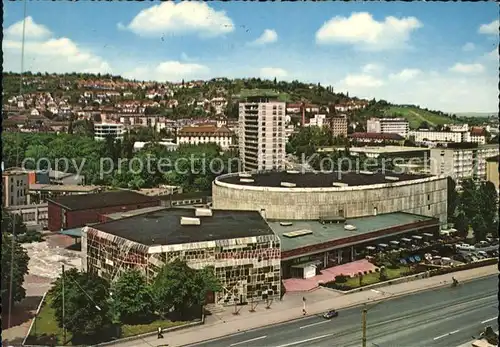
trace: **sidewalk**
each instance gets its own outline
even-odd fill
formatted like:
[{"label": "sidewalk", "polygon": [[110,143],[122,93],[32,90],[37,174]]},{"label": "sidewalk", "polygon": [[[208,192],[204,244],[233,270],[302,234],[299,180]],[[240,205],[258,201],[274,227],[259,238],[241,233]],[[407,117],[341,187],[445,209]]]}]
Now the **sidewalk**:
[{"label": "sidewalk", "polygon": [[[155,336],[123,343],[117,343],[112,345],[124,347],[157,346],[167,343],[170,347],[183,346],[242,332],[249,330],[302,318],[302,303],[291,306],[287,303],[287,294],[282,302],[274,303],[268,311],[263,307],[257,307],[256,312],[250,314],[247,307],[242,308],[239,315],[232,315],[233,310],[229,308],[217,318],[212,316],[208,316],[205,325],[165,334],[165,341],[159,340]],[[307,308],[308,316],[319,314],[330,308],[340,309],[357,306],[369,302],[400,296],[427,289],[450,285],[452,276],[461,282],[494,274],[498,274],[498,265],[493,265],[484,267],[457,272],[394,285],[345,295],[335,295],[329,299],[308,303]],[[305,294],[306,298],[310,294]]]}]

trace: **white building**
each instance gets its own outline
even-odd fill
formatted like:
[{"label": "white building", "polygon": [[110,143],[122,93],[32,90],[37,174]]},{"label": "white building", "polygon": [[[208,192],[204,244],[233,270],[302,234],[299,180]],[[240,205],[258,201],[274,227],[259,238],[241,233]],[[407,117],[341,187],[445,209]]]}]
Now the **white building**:
[{"label": "white building", "polygon": [[326,116],[325,114],[315,114],[314,117],[312,117],[306,125],[307,126],[315,126],[322,127],[326,125],[327,125]]},{"label": "white building", "polygon": [[430,151],[430,173],[434,175],[446,175],[452,177],[459,185],[461,180],[469,178],[484,180],[486,179],[486,159],[495,156],[499,154],[499,146],[494,144],[492,145],[480,145],[476,147],[458,148],[449,147],[441,148],[432,148]]},{"label": "white building", "polygon": [[372,118],[367,121],[367,133],[387,133],[398,134],[404,137],[408,137],[409,127],[409,123],[406,119],[402,118]]},{"label": "white building", "polygon": [[244,171],[283,169],[284,167],[286,137],[285,126],[285,121],[286,103],[264,97],[257,97],[253,98],[248,98],[246,102],[239,103],[239,141],[240,157]]},{"label": "white building", "polygon": [[28,203],[28,199],[29,177],[27,172],[20,170],[7,170],[2,173],[2,184],[3,198],[2,205],[5,209],[5,207],[26,205]]},{"label": "white building", "polygon": [[233,133],[227,127],[205,126],[192,126],[188,127],[185,127],[180,130],[177,135],[177,144],[191,144],[195,145],[209,143],[214,143],[220,146],[222,149],[227,150],[233,143]]},{"label": "white building", "polygon": [[445,129],[446,127],[450,129],[450,131],[455,132],[468,132],[469,130],[469,125],[467,124],[446,124],[444,125]]},{"label": "white building", "polygon": [[105,140],[109,136],[110,136],[116,139],[123,140],[123,136],[125,131],[123,124],[119,123],[103,122],[99,123],[94,123],[94,140]]},{"label": "white building", "polygon": [[454,143],[463,142],[470,142],[470,135],[468,132],[448,131],[450,132],[440,131],[416,130],[418,131],[409,131],[408,136],[416,142],[423,142],[427,141],[438,142],[456,142]]},{"label": "white building", "polygon": [[[157,144],[165,147],[169,151],[176,151],[179,145],[178,144],[173,142],[174,141],[170,139],[166,139],[159,142],[157,142]],[[139,151],[143,149],[146,145],[150,143],[150,142],[135,141],[133,146],[133,150],[135,151]]]}]

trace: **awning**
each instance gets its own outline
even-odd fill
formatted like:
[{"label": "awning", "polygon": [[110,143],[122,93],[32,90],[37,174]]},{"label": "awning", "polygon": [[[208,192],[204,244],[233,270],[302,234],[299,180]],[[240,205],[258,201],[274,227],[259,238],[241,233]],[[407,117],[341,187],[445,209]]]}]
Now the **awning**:
[{"label": "awning", "polygon": [[375,247],[371,246],[367,246],[366,249],[369,250],[375,250]]},{"label": "awning", "polygon": [[397,241],[390,241],[391,244],[397,245],[400,243]]},{"label": "awning", "polygon": [[423,235],[429,237],[433,237],[434,235],[430,233],[423,233]]},{"label": "awning", "polygon": [[384,248],[389,246],[386,244],[378,244],[379,247],[383,247]]},{"label": "awning", "polygon": [[411,239],[406,238],[402,238],[401,241],[406,242],[411,242]]},{"label": "awning", "polygon": [[415,235],[411,237],[414,239],[419,240],[423,239],[421,238],[423,237],[416,235]]},{"label": "awning", "polygon": [[62,230],[58,233],[65,235],[78,238],[82,237],[82,227],[78,227],[80,228],[76,228],[70,229]]}]

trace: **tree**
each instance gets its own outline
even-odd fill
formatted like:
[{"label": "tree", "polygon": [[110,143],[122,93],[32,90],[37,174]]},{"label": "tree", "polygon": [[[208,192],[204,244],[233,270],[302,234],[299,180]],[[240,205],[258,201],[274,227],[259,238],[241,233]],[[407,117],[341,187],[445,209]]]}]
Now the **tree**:
[{"label": "tree", "polygon": [[[24,277],[28,272],[28,266],[29,258],[26,250],[16,241],[12,244],[12,240],[12,236],[7,234],[2,229],[2,249],[1,253],[2,257],[1,262],[1,282],[2,308],[6,311],[8,311],[9,303],[9,298],[12,298],[12,304],[19,302],[25,298],[26,292],[23,287]],[[10,295],[11,271],[12,267],[12,296]],[[12,254],[13,253],[15,255],[12,263]],[[12,252],[12,245],[14,245],[13,250],[15,251]]]},{"label": "tree", "polygon": [[147,319],[153,316],[154,309],[152,293],[150,287],[148,286],[144,277],[138,270],[130,270],[123,273],[113,285],[111,290],[113,301],[113,312],[118,317],[120,321],[126,324],[135,324],[147,322]]},{"label": "tree", "polygon": [[212,268],[206,268],[202,270],[196,270],[191,268],[183,261],[177,259],[172,262],[164,265],[160,270],[153,283],[153,294],[158,312],[164,316],[172,310],[182,316],[190,309],[194,307],[203,305],[209,291],[215,292],[220,290],[220,285],[218,280],[216,279]]},{"label": "tree", "polygon": [[429,129],[429,125],[427,121],[422,121],[419,126],[419,129]]},{"label": "tree", "polygon": [[480,205],[480,211],[488,231],[492,230],[495,226],[495,220],[497,220],[498,214],[498,195],[495,186],[492,182],[487,181],[481,183],[478,190]]},{"label": "tree", "polygon": [[454,227],[457,231],[462,237],[466,237],[468,233],[469,225],[469,223],[464,213],[459,213],[455,219],[454,223]]},{"label": "tree", "polygon": [[380,269],[379,276],[379,280],[383,282],[384,281],[386,281],[388,279],[387,270],[385,266],[381,266]]},{"label": "tree", "polygon": [[[109,327],[110,322],[109,309],[109,285],[106,280],[94,274],[71,269],[65,272],[64,277],[64,304],[65,318],[64,322],[66,329],[72,333],[74,341],[94,336],[105,329]],[[52,299],[51,306],[55,311],[55,316],[59,326],[63,328],[63,284],[62,277],[59,277],[49,292]]]},{"label": "tree", "polygon": [[458,194],[456,188],[456,184],[452,177],[448,177],[447,180],[447,208],[448,222],[453,222],[455,215],[458,203]]},{"label": "tree", "polygon": [[1,222],[1,227],[2,235],[5,233],[12,234],[14,230],[14,223],[15,225],[15,231],[16,235],[24,234],[27,232],[27,228],[23,220],[22,216],[16,213],[10,213],[2,209]]}]

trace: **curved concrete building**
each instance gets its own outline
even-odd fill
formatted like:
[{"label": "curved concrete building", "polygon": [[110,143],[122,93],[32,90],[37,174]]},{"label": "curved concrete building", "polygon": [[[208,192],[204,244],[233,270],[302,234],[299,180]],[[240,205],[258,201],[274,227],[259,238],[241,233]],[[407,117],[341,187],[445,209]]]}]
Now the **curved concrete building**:
[{"label": "curved concrete building", "polygon": [[218,209],[241,210],[260,210],[268,220],[315,220],[336,217],[352,218],[396,212],[404,212],[438,218],[441,224],[445,224],[447,219],[447,177],[388,173],[384,174],[370,172],[328,173],[314,172],[302,173],[295,171],[281,172],[245,173],[228,174],[217,177],[213,183],[212,190],[213,208]]}]

